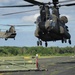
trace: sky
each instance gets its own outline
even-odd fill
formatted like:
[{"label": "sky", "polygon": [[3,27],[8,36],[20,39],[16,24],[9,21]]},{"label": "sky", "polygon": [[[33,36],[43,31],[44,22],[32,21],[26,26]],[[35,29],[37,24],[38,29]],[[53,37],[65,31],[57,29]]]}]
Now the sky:
[{"label": "sky", "polygon": [[[5,39],[0,38],[0,46],[18,46],[22,47],[25,46],[29,47],[36,46],[38,45],[36,43],[38,39],[34,36],[34,32],[36,28],[36,25],[34,23],[36,19],[39,14],[39,10],[31,12],[22,13],[10,15],[4,16],[1,15],[4,14],[16,12],[25,11],[31,10],[38,9],[40,8],[37,6],[33,6],[35,7],[28,7],[24,8],[26,7],[18,8],[0,8],[0,24],[6,24],[15,25],[32,25],[34,26],[22,27],[15,27],[15,28],[17,32],[17,34],[15,40],[13,39],[8,39],[6,42]],[[52,42],[48,42],[48,47],[55,46],[63,47],[70,46],[75,46],[75,32],[74,34],[75,30],[75,13],[74,15],[75,11],[75,6],[70,6],[72,7],[60,7],[60,12],[61,16],[63,15],[68,17],[68,23],[66,24],[69,28],[69,31],[71,35],[72,44],[70,45],[67,43],[62,44],[61,41]],[[0,6],[13,5],[23,5],[30,4],[22,0],[0,0]],[[0,28],[1,29],[6,29],[6,30],[10,28],[8,27],[7,27],[3,25],[3,26],[1,25]],[[52,0],[36,0],[38,1],[45,2],[49,2]],[[64,0],[59,0],[62,1],[66,1]],[[44,43],[43,41],[43,45],[44,47]],[[74,0],[72,3],[75,2]],[[71,3],[70,1],[69,3]]]}]

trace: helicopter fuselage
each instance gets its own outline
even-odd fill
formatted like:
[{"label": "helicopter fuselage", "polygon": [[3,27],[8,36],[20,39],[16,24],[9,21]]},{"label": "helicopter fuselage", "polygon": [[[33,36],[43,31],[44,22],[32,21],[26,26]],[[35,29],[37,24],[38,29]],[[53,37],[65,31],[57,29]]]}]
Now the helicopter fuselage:
[{"label": "helicopter fuselage", "polygon": [[16,34],[15,28],[16,27],[12,26],[8,29],[10,30],[3,31],[5,32],[0,31],[0,38],[5,38],[3,39],[8,40],[10,38],[14,38],[15,40]]},{"label": "helicopter fuselage", "polygon": [[64,25],[66,24],[62,22],[61,19],[60,19],[56,16],[55,15],[51,15],[52,18],[49,19],[43,22],[41,21],[40,16],[37,18],[36,22],[37,26],[35,31],[35,35],[38,39],[42,39],[41,40],[46,42],[49,41],[55,41],[59,40],[64,41],[64,39],[67,40],[65,39],[70,39],[71,37],[68,30],[68,26]]}]

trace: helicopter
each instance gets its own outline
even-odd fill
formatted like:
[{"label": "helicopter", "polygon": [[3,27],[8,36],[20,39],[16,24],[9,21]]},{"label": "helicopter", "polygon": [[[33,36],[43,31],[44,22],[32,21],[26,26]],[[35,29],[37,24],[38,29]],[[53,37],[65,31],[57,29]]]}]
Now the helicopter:
[{"label": "helicopter", "polygon": [[[0,6],[0,8],[15,7],[26,7],[37,6],[35,5],[39,6],[40,12],[40,16],[38,16],[35,22],[36,26],[35,33],[35,37],[39,38],[38,39],[37,43],[38,47],[40,44],[42,47],[42,41],[44,41],[45,43],[46,48],[48,45],[48,43],[46,42],[50,41],[56,41],[61,40],[62,44],[63,43],[65,42],[66,44],[68,39],[68,43],[71,44],[71,36],[69,32],[68,26],[65,24],[68,23],[68,19],[67,16],[61,16],[60,18],[59,8],[62,6],[71,6],[75,5],[75,3],[65,4],[61,5],[58,3],[69,2],[71,1],[69,0],[70,1],[65,1],[59,2],[59,0],[52,0],[52,2],[46,3],[33,0],[23,0],[29,3],[31,3],[31,5],[20,5],[16,6],[18,5],[14,6]],[[51,9],[52,11],[53,12],[50,11]],[[73,1],[75,0],[71,0]]]},{"label": "helicopter", "polygon": [[[15,38],[17,34],[15,27],[23,27],[30,26],[34,26],[32,25],[16,25],[4,24],[0,24],[0,26],[6,26],[10,27],[9,30],[3,31],[2,32],[0,28],[0,38],[5,38],[5,42],[6,41],[10,38],[13,38],[15,41]],[[5,29],[4,28],[4,30],[5,30]],[[18,29],[17,28],[17,30],[18,30]]]},{"label": "helicopter", "polygon": [[12,24],[9,29],[9,30],[4,31],[0,31],[0,38],[5,38],[5,40],[8,40],[10,38],[14,38],[14,41],[16,36],[16,31],[14,26]]}]

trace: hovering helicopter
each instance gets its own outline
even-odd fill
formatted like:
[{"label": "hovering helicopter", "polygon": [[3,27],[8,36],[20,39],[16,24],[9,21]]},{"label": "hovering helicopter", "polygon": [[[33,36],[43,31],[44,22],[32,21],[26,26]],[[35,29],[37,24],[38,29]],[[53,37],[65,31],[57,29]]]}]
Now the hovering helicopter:
[{"label": "hovering helicopter", "polygon": [[[46,48],[48,45],[48,43],[46,42],[50,41],[56,41],[61,40],[62,44],[63,43],[65,42],[66,44],[68,39],[68,43],[71,44],[71,36],[69,32],[68,26],[65,24],[68,22],[68,18],[65,16],[61,16],[60,18],[59,8],[62,6],[71,6],[75,5],[75,3],[65,4],[61,5],[58,3],[69,2],[70,2],[70,0],[68,1],[63,1],[59,2],[58,0],[52,0],[52,2],[46,3],[41,2],[33,0],[23,0],[30,3],[32,3],[32,5],[25,5],[11,6],[0,6],[0,8],[15,7],[29,7],[38,5],[40,9],[40,16],[38,16],[35,22],[35,23],[37,26],[35,31],[35,35],[38,39],[37,43],[38,47],[40,45],[42,45],[42,41],[44,41],[45,43]],[[50,8],[52,10],[52,14],[50,10]],[[71,0],[73,1],[75,0]]]},{"label": "hovering helicopter", "polygon": [[11,26],[8,31],[7,29],[5,32],[1,31],[0,32],[0,38],[5,38],[5,40],[8,40],[10,38],[14,38],[15,41],[16,31],[14,26]]},{"label": "hovering helicopter", "polygon": [[4,26],[10,26],[9,30],[3,31],[0,30],[0,38],[5,38],[5,40],[9,40],[7,39],[12,38],[15,40],[16,35],[17,35],[15,27],[22,27],[26,26],[24,27],[29,26],[34,26],[32,25],[14,25],[4,24],[0,24],[1,27],[1,25]]}]

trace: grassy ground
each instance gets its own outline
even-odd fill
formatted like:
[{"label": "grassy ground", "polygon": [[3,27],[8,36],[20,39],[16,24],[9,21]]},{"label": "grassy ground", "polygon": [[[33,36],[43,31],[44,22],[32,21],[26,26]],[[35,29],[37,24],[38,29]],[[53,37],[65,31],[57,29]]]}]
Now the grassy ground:
[{"label": "grassy ground", "polygon": [[[31,56],[27,55],[29,56],[25,55],[27,56],[3,56],[5,57],[1,56],[0,55],[0,60],[18,60],[31,59],[33,57],[37,57],[35,56]],[[39,59],[42,58],[52,58],[57,57],[70,56],[75,56],[75,54],[73,53],[66,53],[62,54],[56,54],[48,56],[40,56],[38,53],[38,57]]]}]

